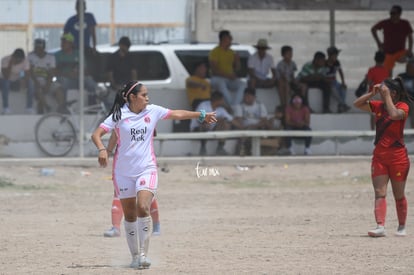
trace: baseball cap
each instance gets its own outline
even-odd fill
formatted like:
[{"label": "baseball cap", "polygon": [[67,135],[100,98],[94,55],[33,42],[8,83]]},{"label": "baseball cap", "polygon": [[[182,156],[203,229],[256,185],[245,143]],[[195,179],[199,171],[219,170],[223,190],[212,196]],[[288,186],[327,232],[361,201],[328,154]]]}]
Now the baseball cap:
[{"label": "baseball cap", "polygon": [[70,33],[66,33],[62,35],[61,39],[63,39],[69,42],[74,42],[74,36]]},{"label": "baseball cap", "polygon": [[34,45],[35,47],[39,47],[44,48],[46,43],[44,39],[38,38],[36,40],[35,38]]}]

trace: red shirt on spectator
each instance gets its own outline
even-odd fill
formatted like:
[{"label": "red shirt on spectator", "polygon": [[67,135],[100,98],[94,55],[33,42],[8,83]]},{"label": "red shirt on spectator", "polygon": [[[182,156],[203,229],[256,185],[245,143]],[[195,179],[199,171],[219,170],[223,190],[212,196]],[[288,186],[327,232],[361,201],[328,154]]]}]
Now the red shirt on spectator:
[{"label": "red shirt on spectator", "polygon": [[405,49],[406,42],[407,36],[413,32],[411,25],[408,21],[404,19],[400,19],[399,21],[395,23],[390,20],[392,19],[386,19],[379,22],[372,27],[374,28],[383,30],[384,40],[383,44],[384,46],[384,52],[387,54],[392,54]]}]

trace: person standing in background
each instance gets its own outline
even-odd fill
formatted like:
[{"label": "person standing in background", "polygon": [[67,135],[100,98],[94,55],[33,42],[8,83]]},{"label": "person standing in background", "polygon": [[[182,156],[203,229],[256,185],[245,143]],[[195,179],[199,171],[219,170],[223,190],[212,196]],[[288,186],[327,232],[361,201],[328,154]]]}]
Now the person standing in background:
[{"label": "person standing in background", "polygon": [[[404,19],[401,19],[402,7],[398,5],[393,5],[390,11],[390,18],[382,20],[377,23],[371,28],[371,32],[375,40],[378,47],[378,50],[384,52],[385,56],[384,66],[389,72],[389,76],[392,76],[392,72],[396,62],[405,62],[406,59],[413,56],[413,37],[412,32],[413,32],[410,22]],[[383,40],[381,41],[378,35],[379,30],[383,30]],[[406,48],[406,43],[408,39],[408,48]]]},{"label": "person standing in background", "polygon": [[[64,33],[71,33],[74,38],[74,45],[75,49],[80,49],[79,32],[80,28],[79,15],[82,12],[84,13],[84,30],[83,28],[84,36],[84,43],[83,47],[85,48],[85,53],[89,54],[96,51],[97,40],[96,35],[96,27],[97,23],[93,14],[89,12],[86,12],[86,0],[77,0],[75,6],[76,14],[70,17],[66,22],[63,29]],[[80,1],[83,1],[83,10],[84,11],[80,11]]]},{"label": "person standing in background", "polygon": [[107,99],[108,104],[113,102],[115,98],[117,91],[121,89],[123,85],[129,81],[137,78],[137,71],[136,66],[132,57],[129,51],[131,44],[129,37],[125,36],[120,38],[118,43],[119,49],[115,52],[110,55],[109,58],[106,69],[107,73],[107,78],[110,84],[111,89]]}]

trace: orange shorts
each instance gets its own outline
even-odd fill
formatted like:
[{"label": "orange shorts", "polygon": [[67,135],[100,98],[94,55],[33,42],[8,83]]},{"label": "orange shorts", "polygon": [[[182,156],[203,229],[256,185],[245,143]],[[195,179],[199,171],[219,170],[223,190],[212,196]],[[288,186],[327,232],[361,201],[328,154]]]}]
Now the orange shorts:
[{"label": "orange shorts", "polygon": [[383,66],[391,72],[392,72],[396,62],[398,62],[406,55],[407,51],[407,50],[404,49],[392,54],[386,54],[385,56],[385,60]]},{"label": "orange shorts", "polygon": [[391,148],[375,147],[371,165],[371,176],[372,178],[383,175],[388,175],[391,180],[398,181],[405,181],[407,178],[410,166],[410,162],[408,156],[407,151],[405,147],[397,148],[393,147]]}]

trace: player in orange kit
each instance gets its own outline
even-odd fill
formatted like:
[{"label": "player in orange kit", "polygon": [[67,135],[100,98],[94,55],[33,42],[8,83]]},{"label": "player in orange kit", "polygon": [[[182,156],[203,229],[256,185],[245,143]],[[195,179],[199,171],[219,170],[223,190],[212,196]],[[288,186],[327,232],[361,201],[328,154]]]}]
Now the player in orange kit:
[{"label": "player in orange kit", "polygon": [[[410,165],[407,150],[404,141],[403,133],[407,117],[409,112],[409,108],[407,102],[411,100],[404,88],[401,78],[398,77],[393,79],[388,78],[380,84],[376,84],[372,90],[358,98],[354,102],[354,106],[362,110],[374,113],[376,126],[375,148],[373,152],[373,156],[371,166],[371,176],[375,194],[375,204],[374,213],[377,224],[376,228],[368,232],[368,235],[372,237],[381,237],[385,236],[385,222],[387,203],[386,204],[387,185],[390,180],[396,205],[397,214],[399,223],[396,234],[398,236],[406,236],[406,231],[405,227],[407,214],[407,201],[405,195],[405,187]],[[382,100],[369,100],[377,94],[380,94]]]}]

